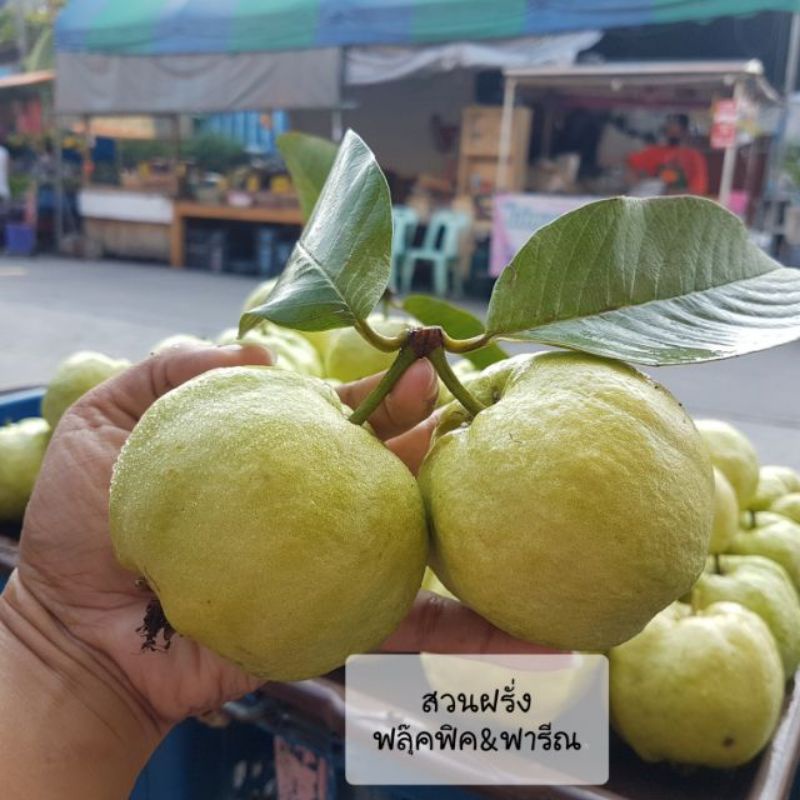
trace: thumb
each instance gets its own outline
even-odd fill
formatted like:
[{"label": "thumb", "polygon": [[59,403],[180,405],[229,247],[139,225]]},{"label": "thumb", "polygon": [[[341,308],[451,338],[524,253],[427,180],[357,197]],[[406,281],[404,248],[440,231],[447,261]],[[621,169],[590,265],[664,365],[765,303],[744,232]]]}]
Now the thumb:
[{"label": "thumb", "polygon": [[221,347],[197,345],[187,345],[167,349],[163,352],[148,358],[96,387],[81,398],[74,408],[84,414],[90,409],[100,412],[104,418],[121,428],[131,429],[148,408],[160,397],[178,386],[207,371],[219,368],[252,365],[269,366],[273,361],[271,355],[259,346],[246,346],[232,345]]}]

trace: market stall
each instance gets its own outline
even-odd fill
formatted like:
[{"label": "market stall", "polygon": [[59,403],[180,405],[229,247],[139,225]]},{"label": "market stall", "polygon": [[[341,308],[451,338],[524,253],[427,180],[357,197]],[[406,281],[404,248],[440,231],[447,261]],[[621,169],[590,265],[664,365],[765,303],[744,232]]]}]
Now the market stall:
[{"label": "market stall", "polygon": [[[653,180],[632,180],[630,168],[634,153],[641,152],[662,138],[665,121],[680,114],[688,123],[686,148],[703,160],[707,177],[700,193],[712,197],[749,220],[762,191],[772,133],[762,111],[779,103],[778,95],[763,77],[763,67],[759,61],[731,62],[694,61],[574,65],[568,68],[506,69],[504,99],[497,160],[485,191],[492,191],[494,214],[491,273],[497,275],[532,231],[567,211],[597,198],[619,194],[657,194],[693,191],[685,182],[670,185],[659,175]],[[535,157],[530,165],[514,156],[520,145],[515,135],[515,116],[521,108],[534,108],[539,119],[530,148]]]},{"label": "market stall", "polygon": [[[498,4],[462,3],[457,15],[442,14],[433,3],[405,0],[337,6],[335,13],[325,4],[290,2],[278,9],[265,2],[230,9],[205,0],[194,0],[176,5],[114,6],[94,0],[72,0],[60,15],[56,32],[58,80],[56,104],[60,114],[203,114],[222,111],[290,109],[293,128],[338,138],[346,126],[356,128],[374,148],[381,163],[398,178],[401,200],[417,187],[423,196],[423,218],[430,206],[449,204],[467,194],[476,196],[479,236],[485,236],[490,216],[482,189],[493,172],[499,144],[500,99],[493,88],[477,89],[477,73],[482,70],[565,69],[609,27],[708,19],[727,14],[748,14],[762,9],[793,9],[791,0],[709,3],[636,2],[625,0],[595,13],[550,7],[532,15],[510,0]],[[495,106],[482,117],[493,117],[491,149],[470,153],[454,144],[470,125],[461,109],[477,104]],[[216,200],[229,218],[231,202]],[[518,112],[520,131],[531,124]],[[251,206],[270,206],[253,196]],[[520,144],[516,161],[528,156]]]}]

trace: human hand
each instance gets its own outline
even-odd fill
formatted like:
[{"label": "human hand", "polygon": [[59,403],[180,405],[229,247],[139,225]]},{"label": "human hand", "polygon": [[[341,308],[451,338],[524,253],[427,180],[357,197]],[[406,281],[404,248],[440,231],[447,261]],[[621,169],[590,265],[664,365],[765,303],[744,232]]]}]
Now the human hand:
[{"label": "human hand", "polygon": [[[143,362],[85,395],[65,416],[55,432],[26,515],[18,570],[5,595],[23,609],[33,602],[58,622],[74,643],[100,658],[103,665],[163,729],[184,717],[214,708],[257,687],[260,681],[189,639],[175,637],[168,652],[142,652],[136,629],[141,626],[149,595],[135,584],[135,577],[116,564],[108,533],[108,490],[113,466],[120,449],[136,422],[156,399],[178,385],[212,368],[268,363],[262,348],[225,348],[192,347],[172,349]],[[518,651],[520,645],[460,605],[422,592],[413,611],[385,646],[392,650]],[[415,472],[426,452],[435,420],[431,415],[438,388],[435,372],[426,360],[412,365],[370,419],[374,431]],[[343,401],[354,408],[378,382],[378,376],[339,388]]]}]

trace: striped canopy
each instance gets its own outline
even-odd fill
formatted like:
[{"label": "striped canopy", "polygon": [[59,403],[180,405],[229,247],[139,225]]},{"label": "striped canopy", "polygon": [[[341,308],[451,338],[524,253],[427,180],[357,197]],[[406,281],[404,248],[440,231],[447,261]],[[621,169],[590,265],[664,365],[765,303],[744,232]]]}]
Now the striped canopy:
[{"label": "striped canopy", "polygon": [[56,43],[58,51],[126,55],[206,54],[260,52],[382,44],[422,44],[449,41],[516,37],[569,31],[706,20],[721,16],[750,14],[768,10],[800,11],[800,0],[132,0],[70,0],[57,22]]}]

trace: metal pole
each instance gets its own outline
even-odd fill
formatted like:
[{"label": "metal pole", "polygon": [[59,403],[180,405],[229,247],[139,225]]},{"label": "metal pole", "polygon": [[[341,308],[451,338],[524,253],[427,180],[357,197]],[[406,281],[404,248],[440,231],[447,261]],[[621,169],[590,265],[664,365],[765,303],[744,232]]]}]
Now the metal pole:
[{"label": "metal pole", "polygon": [[22,64],[28,53],[28,32],[25,18],[26,12],[26,5],[25,0],[15,0],[14,5],[17,46],[19,53],[19,57],[18,61]]},{"label": "metal pole", "polygon": [[787,98],[794,91],[798,67],[798,62],[800,59],[800,13],[794,13],[792,17],[789,40],[786,65],[784,85],[784,93]]},{"label": "metal pole", "polygon": [[331,137],[334,142],[340,142],[343,137],[343,115],[341,107],[337,107],[332,110],[331,115]]},{"label": "metal pole", "polygon": [[505,191],[507,187],[508,170],[510,158],[511,144],[516,87],[516,80],[506,78],[504,90],[504,96],[502,113],[496,182],[496,190],[500,192]]},{"label": "metal pole", "polygon": [[61,120],[60,115],[55,115],[54,134],[54,149],[56,162],[54,196],[55,232],[56,253],[62,252],[62,246],[64,235],[64,191],[63,168],[63,155],[60,124]]},{"label": "metal pole", "polygon": [[[735,171],[737,150],[737,144],[735,142],[732,146],[725,149],[722,168],[718,201],[724,208],[728,206],[733,185]],[[737,81],[734,86],[733,95],[738,114],[739,104],[742,98],[744,85],[741,81]]]}]

